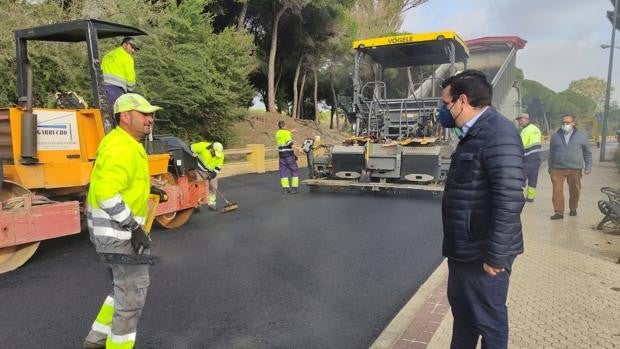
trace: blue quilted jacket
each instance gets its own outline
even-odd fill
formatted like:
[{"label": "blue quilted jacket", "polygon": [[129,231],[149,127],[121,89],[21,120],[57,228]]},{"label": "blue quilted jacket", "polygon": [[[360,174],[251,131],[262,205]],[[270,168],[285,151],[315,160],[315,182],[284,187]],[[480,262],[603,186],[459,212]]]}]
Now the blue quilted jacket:
[{"label": "blue quilted jacket", "polygon": [[450,168],[446,181],[442,204],[442,214],[444,235],[443,246],[443,255],[451,259],[462,262],[484,262],[498,268],[509,268],[517,255],[523,252],[522,226],[520,216],[524,203],[524,198],[522,189],[524,181],[523,164],[523,146],[516,128],[511,122],[491,106],[480,117],[459,143],[452,157]]}]

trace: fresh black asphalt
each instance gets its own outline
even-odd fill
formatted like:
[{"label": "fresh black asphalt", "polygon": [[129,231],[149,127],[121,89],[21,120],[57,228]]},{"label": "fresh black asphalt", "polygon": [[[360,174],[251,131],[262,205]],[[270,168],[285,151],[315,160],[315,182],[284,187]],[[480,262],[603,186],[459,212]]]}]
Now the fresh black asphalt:
[{"label": "fresh black asphalt", "polygon": [[[176,230],[156,229],[153,234],[153,253],[161,257],[161,263],[151,268],[151,285],[137,336],[137,348],[367,348],[441,261],[441,229],[440,198],[427,193],[404,194],[322,190],[310,193],[305,187],[299,195],[280,195],[276,172],[262,175],[248,175],[222,179],[219,186],[228,199],[239,204],[240,210],[224,214],[201,210],[184,226]],[[110,280],[104,266],[95,261],[95,254],[86,232],[79,235],[43,242],[33,258],[20,269],[0,276],[0,348],[79,348],[102,302],[111,289]]]}]

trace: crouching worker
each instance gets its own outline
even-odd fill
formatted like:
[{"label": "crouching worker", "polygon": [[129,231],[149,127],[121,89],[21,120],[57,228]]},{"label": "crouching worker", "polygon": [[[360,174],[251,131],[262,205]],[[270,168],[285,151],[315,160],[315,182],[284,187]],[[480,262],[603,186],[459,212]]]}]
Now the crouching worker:
[{"label": "crouching worker", "polygon": [[153,264],[153,259],[150,255],[150,239],[143,229],[147,214],[149,193],[162,194],[161,190],[151,189],[147,156],[140,140],[150,132],[153,122],[153,113],[161,108],[150,104],[145,98],[137,94],[124,94],[115,101],[113,109],[118,126],[104,137],[98,147],[96,161],[92,172],[86,207],[87,220],[91,240],[101,261],[107,264],[112,276],[112,291],[105,300],[83,344],[83,348],[133,348],[136,338],[137,327],[145,301],[149,284],[149,264]]},{"label": "crouching worker", "polygon": [[206,176],[209,181],[209,190],[207,200],[208,208],[213,211],[217,210],[216,206],[218,183],[218,175],[223,167],[224,159],[223,145],[218,142],[199,142],[191,145],[191,150],[197,155],[200,160],[199,163],[199,167]]}]

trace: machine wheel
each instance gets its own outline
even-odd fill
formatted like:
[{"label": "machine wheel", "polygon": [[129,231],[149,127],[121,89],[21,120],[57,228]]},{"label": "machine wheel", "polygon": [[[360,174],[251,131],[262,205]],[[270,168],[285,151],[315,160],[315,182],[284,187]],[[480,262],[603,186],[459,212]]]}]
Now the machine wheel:
[{"label": "machine wheel", "polygon": [[35,252],[39,246],[40,242],[31,243],[15,246],[6,247],[0,249],[0,274],[14,270],[21,266],[32,257]]},{"label": "machine wheel", "polygon": [[[192,208],[182,210],[173,212],[161,215],[155,217],[155,220],[158,224],[160,226],[167,229],[172,229],[177,228],[185,224],[190,218],[193,213],[194,209]],[[167,173],[158,176],[158,180],[164,181],[167,185],[175,185],[176,183],[175,177],[171,173]]]},{"label": "machine wheel", "polygon": [[170,229],[178,228],[187,222],[190,218],[193,213],[194,209],[193,208],[189,208],[179,211],[173,212],[155,217],[155,219],[159,225],[165,228]]},{"label": "machine wheel", "polygon": [[[13,270],[21,266],[32,257],[41,242],[34,242],[25,244],[0,248],[0,274]],[[24,195],[29,193],[29,190],[16,183],[5,180],[1,182],[0,189],[0,201],[5,201],[12,198]]]}]

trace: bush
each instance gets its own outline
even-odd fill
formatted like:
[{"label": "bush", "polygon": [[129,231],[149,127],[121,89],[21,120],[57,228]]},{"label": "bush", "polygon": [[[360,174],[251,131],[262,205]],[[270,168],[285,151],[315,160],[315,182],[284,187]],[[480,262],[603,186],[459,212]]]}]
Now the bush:
[{"label": "bush", "polygon": [[[233,135],[228,128],[231,123],[242,117],[254,94],[248,82],[248,75],[255,65],[253,39],[248,33],[226,30],[217,35],[213,33],[210,14],[204,11],[210,0],[184,0],[177,6],[177,2],[167,2],[132,0],[98,0],[90,2],[72,2],[69,8],[61,8],[60,2],[47,2],[39,4],[8,3],[5,12],[13,14],[0,22],[0,91],[0,105],[5,106],[16,102],[15,73],[15,50],[12,30],[75,19],[92,18],[134,26],[147,32],[149,36],[136,38],[143,47],[135,57],[137,80],[137,93],[143,94],[149,100],[160,101],[165,110],[157,114],[156,131],[160,133],[172,133],[188,141],[199,139],[217,140],[227,144]],[[54,92],[75,91],[92,103],[89,72],[86,62],[85,44],[67,44],[31,42],[29,46],[29,54],[33,65],[35,106],[46,106]],[[113,38],[99,41],[99,53],[102,57],[108,50],[118,45],[120,38]]]}]

